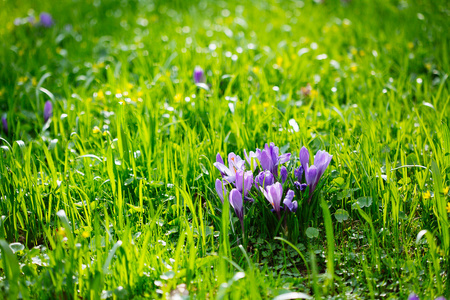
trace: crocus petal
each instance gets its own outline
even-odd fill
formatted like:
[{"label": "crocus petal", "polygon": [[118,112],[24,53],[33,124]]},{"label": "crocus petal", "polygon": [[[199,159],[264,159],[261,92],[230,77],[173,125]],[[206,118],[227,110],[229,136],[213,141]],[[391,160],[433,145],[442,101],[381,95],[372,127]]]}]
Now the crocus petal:
[{"label": "crocus petal", "polygon": [[282,166],[280,171],[281,179],[282,183],[284,184],[288,176],[288,172],[285,166]]},{"label": "crocus petal", "polygon": [[205,83],[205,75],[204,71],[200,66],[196,66],[193,73],[194,82],[197,84],[200,83]]},{"label": "crocus petal", "polygon": [[40,24],[44,27],[51,27],[54,23],[52,16],[48,13],[44,12],[42,12],[39,17],[40,21]]},{"label": "crocus petal", "polygon": [[282,164],[288,162],[290,159],[291,153],[284,153],[286,154],[281,154],[283,155],[279,156],[278,160],[278,164]]},{"label": "crocus petal", "polygon": [[252,171],[248,171],[244,173],[244,181],[243,185],[244,195],[246,197],[251,189],[253,184],[253,175]]},{"label": "crocus petal", "polygon": [[420,298],[415,293],[411,293],[408,298],[408,300],[420,300]]},{"label": "crocus petal", "polygon": [[217,193],[223,204],[224,198],[224,194],[226,194],[227,190],[226,192],[225,184],[221,181],[222,180],[216,179],[215,186]]},{"label": "crocus petal", "polygon": [[274,178],[273,174],[269,171],[261,171],[255,178],[255,184],[257,188],[262,187],[263,187],[263,189],[268,186],[273,184],[274,182]]},{"label": "crocus petal", "polygon": [[294,186],[301,191],[304,191],[306,189],[307,185],[308,184],[298,182],[297,180],[295,183],[294,181]]},{"label": "crocus petal", "polygon": [[226,176],[231,176],[236,174],[233,172],[223,164],[219,162],[216,162],[212,164],[222,173],[228,175]]},{"label": "crocus petal", "polygon": [[[284,200],[283,199],[283,204],[286,206],[289,211],[294,212],[296,209],[296,207],[295,207],[297,203],[296,201],[292,202],[293,199],[295,194],[294,191],[290,190],[288,190],[288,191]],[[295,206],[294,204],[295,202]]]},{"label": "crocus petal", "polygon": [[51,117],[52,113],[52,102],[50,101],[46,101],[44,107],[44,114],[43,112],[44,118],[44,122],[47,122],[50,117]]},{"label": "crocus petal", "polygon": [[271,159],[266,151],[263,151],[260,156],[259,160],[262,168],[264,169],[262,170],[267,170],[271,171],[273,166],[272,159]]},{"label": "crocus petal", "polygon": [[316,179],[318,172],[316,166],[312,165],[311,167],[307,168],[305,174],[305,178],[307,183],[310,187],[310,189],[312,185],[313,186],[316,181]]},{"label": "crocus petal", "polygon": [[299,154],[301,164],[303,168],[303,170],[307,171],[307,167],[309,163],[309,153],[308,149],[303,146],[300,151],[300,156]]},{"label": "crocus petal", "polygon": [[324,173],[326,169],[331,161],[332,157],[329,153],[325,151],[319,150],[316,154],[314,158],[314,165],[317,167],[318,171],[318,177],[320,178]]},{"label": "crocus petal", "polygon": [[241,193],[236,189],[232,189],[229,195],[229,200],[231,205],[234,209],[238,217],[242,222],[243,218],[243,198]]},{"label": "crocus petal", "polygon": [[222,164],[224,164],[224,162],[220,154],[221,153],[217,153],[216,158],[216,162],[218,162]]},{"label": "crocus petal", "polygon": [[277,181],[276,183],[270,186],[266,187],[267,194],[265,194],[266,197],[272,205],[276,212],[280,212],[280,204],[281,202],[283,189],[281,184]]},{"label": "crocus petal", "polygon": [[302,166],[300,166],[300,167],[294,170],[294,175],[299,183],[300,182],[301,182],[303,176],[303,172],[304,170]]}]

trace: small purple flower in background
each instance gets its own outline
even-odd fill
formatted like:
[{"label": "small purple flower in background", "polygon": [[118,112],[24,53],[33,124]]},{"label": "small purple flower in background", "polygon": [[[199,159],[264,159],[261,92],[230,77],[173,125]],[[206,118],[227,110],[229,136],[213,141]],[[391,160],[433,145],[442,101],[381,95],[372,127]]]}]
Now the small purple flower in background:
[{"label": "small purple flower in background", "polygon": [[411,293],[408,298],[408,300],[420,300],[420,299],[417,294],[413,293]]},{"label": "small purple flower in background", "polygon": [[261,171],[255,178],[255,185],[258,190],[261,186],[264,189],[268,186],[272,185],[274,182],[274,178],[273,174],[269,171]]},{"label": "small purple flower in background", "polygon": [[280,170],[280,172],[282,184],[284,184],[288,176],[288,172],[285,166],[282,166]]},{"label": "small purple flower in background", "polygon": [[293,200],[295,194],[294,191],[290,190],[289,189],[283,202],[283,203],[287,209],[291,212],[296,212],[298,205],[297,201],[292,201],[292,198]]},{"label": "small purple flower in background", "polygon": [[266,143],[264,150],[257,149],[256,154],[259,161],[263,170],[267,170],[271,171],[276,178],[278,175],[278,165],[289,161],[290,157],[290,153],[279,155],[279,148],[274,145],[274,143],[270,143],[270,146]]},{"label": "small purple flower in background", "polygon": [[443,296],[441,296],[435,299],[436,300],[445,300],[447,299]]},{"label": "small purple flower in background", "polygon": [[229,200],[232,207],[234,208],[235,212],[239,219],[241,224],[242,232],[244,235],[244,228],[243,217],[244,219],[243,201],[242,194],[236,189],[232,189],[229,196]]},{"label": "small purple flower in background", "polygon": [[219,153],[216,157],[217,161],[213,164],[221,173],[223,177],[228,183],[233,183],[236,179],[236,172],[239,171],[244,171],[245,169],[245,161],[240,158],[240,157],[233,153],[229,153],[228,158],[228,167],[224,165],[222,157],[221,157]]},{"label": "small purple flower in background", "polygon": [[245,172],[241,170],[241,171],[236,172],[236,187],[241,194],[242,192],[245,198],[248,194],[253,185],[253,175],[252,171],[249,171]]},{"label": "small purple flower in background", "polygon": [[36,20],[34,16],[29,16],[27,20],[29,24],[34,25],[36,24]]},{"label": "small purple flower in background", "polygon": [[52,17],[49,13],[43,12],[42,12],[39,17],[40,22],[39,22],[41,26],[49,28],[49,27],[53,26],[54,22]]},{"label": "small purple flower in background", "polygon": [[44,111],[43,116],[44,114],[44,122],[46,123],[48,120],[52,115],[52,105],[51,101],[46,101],[44,107]]},{"label": "small purple flower in background", "polygon": [[193,76],[194,80],[195,83],[197,84],[201,83],[205,83],[206,81],[204,70],[199,66],[196,66],[194,70]]},{"label": "small purple flower in background", "polygon": [[4,115],[3,115],[1,119],[3,130],[6,133],[4,134],[8,134],[8,129],[7,118],[6,114]]},{"label": "small purple flower in background", "polygon": [[224,200],[224,197],[227,193],[227,191],[225,187],[227,185],[224,182],[219,179],[216,179],[215,186],[217,193],[219,197],[223,204]]}]

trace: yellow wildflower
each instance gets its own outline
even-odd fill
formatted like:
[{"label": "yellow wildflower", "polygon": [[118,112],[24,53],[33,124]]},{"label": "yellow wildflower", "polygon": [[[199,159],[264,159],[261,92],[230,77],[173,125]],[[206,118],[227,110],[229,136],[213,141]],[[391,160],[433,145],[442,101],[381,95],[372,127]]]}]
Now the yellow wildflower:
[{"label": "yellow wildflower", "polygon": [[182,94],[181,93],[177,93],[174,97],[175,102],[177,103],[181,102],[182,98]]},{"label": "yellow wildflower", "polygon": [[257,66],[256,66],[252,68],[253,73],[258,74],[260,72],[260,68]]},{"label": "yellow wildflower", "polygon": [[127,86],[128,89],[131,90],[133,89],[134,85],[132,83],[128,83]]},{"label": "yellow wildflower", "polygon": [[62,237],[65,237],[66,236],[66,232],[64,227],[61,227],[57,229],[57,234]]},{"label": "yellow wildflower", "polygon": [[104,100],[105,98],[105,96],[102,90],[100,90],[97,92],[97,96],[96,98],[100,100]]},{"label": "yellow wildflower", "polygon": [[428,191],[422,194],[424,200],[425,199],[426,201],[426,199],[430,199],[431,198],[431,194],[430,191]]},{"label": "yellow wildflower", "polygon": [[83,231],[82,236],[84,238],[88,238],[90,235],[91,234],[87,231]]},{"label": "yellow wildflower", "polygon": [[34,78],[33,76],[31,81],[33,86],[36,87],[37,85],[37,81],[35,77]]},{"label": "yellow wildflower", "polygon": [[316,98],[318,95],[318,91],[314,89],[312,89],[310,93],[310,97],[312,98]]},{"label": "yellow wildflower", "polygon": [[351,52],[352,55],[357,55],[358,51],[356,48],[352,48],[350,52]]},{"label": "yellow wildflower", "polygon": [[446,208],[448,213],[450,213],[450,201],[449,203],[448,201],[447,206]]},{"label": "yellow wildflower", "polygon": [[264,102],[263,105],[264,108],[268,108],[270,105],[268,102]]},{"label": "yellow wildflower", "polygon": [[425,67],[428,71],[430,71],[432,67],[431,63],[427,63],[426,62]]},{"label": "yellow wildflower", "polygon": [[364,50],[360,50],[359,53],[360,56],[363,57],[365,56],[365,51]]},{"label": "yellow wildflower", "polygon": [[276,64],[281,67],[283,62],[283,58],[280,56],[276,58]]},{"label": "yellow wildflower", "polygon": [[414,43],[413,42],[409,42],[407,45],[407,46],[411,51],[414,47]]},{"label": "yellow wildflower", "polygon": [[444,196],[445,195],[447,195],[450,189],[450,186],[447,186],[447,187],[443,189]]},{"label": "yellow wildflower", "polygon": [[100,128],[97,126],[96,125],[93,129],[93,133],[96,134],[101,132]]},{"label": "yellow wildflower", "polygon": [[21,77],[20,77],[18,81],[18,85],[22,85],[27,82],[28,78],[25,76]]},{"label": "yellow wildflower", "polygon": [[355,73],[355,71],[356,73],[358,69],[356,64],[353,63],[350,67],[350,70]]}]

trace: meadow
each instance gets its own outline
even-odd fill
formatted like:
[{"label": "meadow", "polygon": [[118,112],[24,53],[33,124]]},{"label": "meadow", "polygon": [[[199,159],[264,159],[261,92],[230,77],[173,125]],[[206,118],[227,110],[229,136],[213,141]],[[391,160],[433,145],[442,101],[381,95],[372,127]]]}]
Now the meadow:
[{"label": "meadow", "polygon": [[443,0],[315,0],[174,1],[152,0],[66,0],[60,1],[0,0],[0,299],[433,299],[450,298],[450,111],[449,80],[450,2]]}]

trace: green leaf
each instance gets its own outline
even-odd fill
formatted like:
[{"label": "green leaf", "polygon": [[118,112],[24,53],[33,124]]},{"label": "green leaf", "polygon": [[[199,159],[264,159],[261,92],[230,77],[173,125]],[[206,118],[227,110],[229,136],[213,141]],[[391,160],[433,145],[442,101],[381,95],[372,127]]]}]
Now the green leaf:
[{"label": "green leaf", "polygon": [[369,207],[371,206],[372,202],[372,197],[361,197],[357,199],[357,202],[360,208]]},{"label": "green leaf", "polygon": [[338,209],[335,213],[335,217],[337,221],[341,223],[349,218],[349,214],[346,210],[342,209]]},{"label": "green leaf", "polygon": [[307,227],[306,233],[307,237],[312,239],[313,238],[317,238],[319,235],[319,230],[313,227],[309,227],[308,229]]}]

